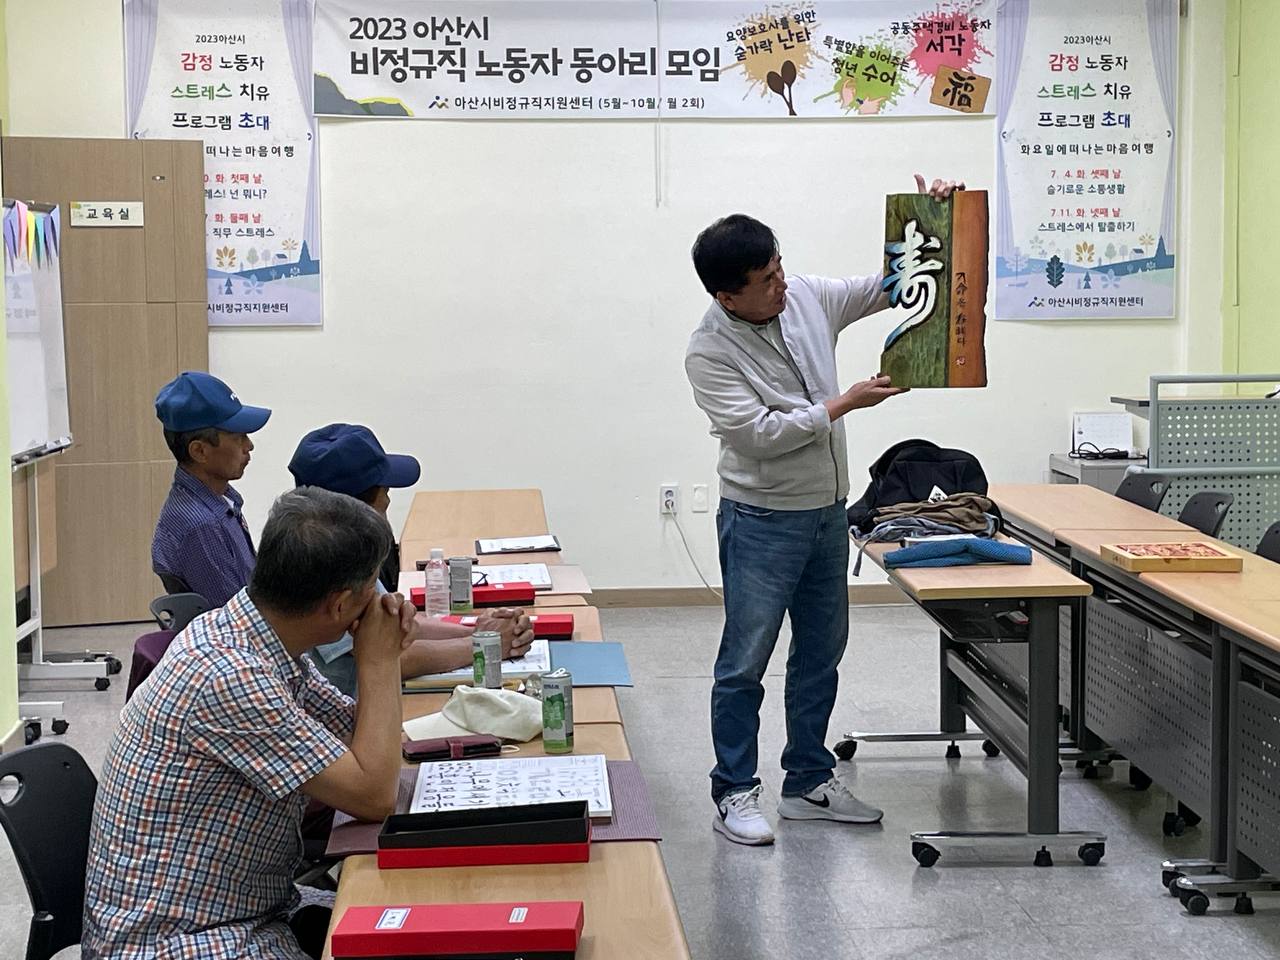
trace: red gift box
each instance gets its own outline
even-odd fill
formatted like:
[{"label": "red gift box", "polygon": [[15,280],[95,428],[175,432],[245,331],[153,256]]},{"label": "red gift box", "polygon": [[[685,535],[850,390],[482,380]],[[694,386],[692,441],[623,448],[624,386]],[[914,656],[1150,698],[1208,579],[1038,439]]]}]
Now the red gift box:
[{"label": "red gift box", "polygon": [[535,638],[556,639],[570,639],[573,635],[575,623],[573,614],[540,614],[530,616],[533,626]]},{"label": "red gift box", "polygon": [[368,958],[525,958],[541,960],[572,960],[585,923],[582,901],[530,901],[521,903],[425,904],[394,906],[348,906],[333,933],[330,946],[335,960],[364,960]]},{"label": "red gift box", "polygon": [[[535,638],[554,639],[569,639],[573,636],[575,622],[572,614],[540,614],[530,616]],[[441,618],[442,622],[474,627],[476,622],[475,615],[449,615]]]},{"label": "red gift box", "polygon": [[[507,606],[531,604],[535,601],[536,592],[533,586],[526,582],[509,582],[509,583],[477,585],[473,589],[473,605],[477,607]],[[425,588],[410,588],[410,601],[419,611],[426,608]],[[444,618],[449,622],[461,622],[451,618]]]},{"label": "red gift box", "polygon": [[509,582],[505,583],[477,585],[473,587],[473,603],[475,607],[504,606],[531,604],[535,601],[535,590],[532,584],[525,582]]}]

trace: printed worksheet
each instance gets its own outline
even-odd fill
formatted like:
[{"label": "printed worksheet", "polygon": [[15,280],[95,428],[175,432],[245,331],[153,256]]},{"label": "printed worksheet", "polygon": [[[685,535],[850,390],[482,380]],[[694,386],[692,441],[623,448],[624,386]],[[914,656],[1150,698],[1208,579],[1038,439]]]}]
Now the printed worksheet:
[{"label": "printed worksheet", "polygon": [[587,800],[591,818],[611,818],[612,804],[606,763],[604,755],[572,755],[549,757],[475,759],[422,764],[419,768],[411,809],[413,813],[446,811]]}]

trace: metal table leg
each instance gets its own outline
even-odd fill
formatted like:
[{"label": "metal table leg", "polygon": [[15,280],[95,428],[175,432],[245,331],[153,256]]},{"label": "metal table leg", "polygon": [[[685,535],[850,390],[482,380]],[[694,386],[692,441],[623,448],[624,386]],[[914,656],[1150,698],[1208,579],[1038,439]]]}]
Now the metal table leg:
[{"label": "metal table leg", "polygon": [[958,759],[960,755],[958,741],[983,741],[983,750],[989,757],[999,756],[999,748],[980,731],[968,731],[966,717],[958,698],[957,683],[947,666],[946,660],[949,641],[945,632],[939,631],[940,688],[939,709],[939,728],[935,731],[900,731],[876,733],[853,731],[844,734],[833,750],[840,760],[849,760],[854,756],[860,743],[914,742],[947,742],[946,759]]},{"label": "metal table leg", "polygon": [[1249,894],[1280,892],[1280,877],[1265,872],[1239,850],[1236,839],[1240,758],[1240,744],[1232,734],[1239,724],[1239,699],[1236,693],[1241,677],[1240,648],[1226,637],[1219,626],[1213,636],[1213,681],[1211,795],[1210,825],[1211,851],[1208,860],[1167,860],[1162,865],[1162,882],[1191,914],[1201,915],[1208,911],[1211,897],[1235,896],[1234,911],[1239,914],[1253,914],[1253,905]]},{"label": "metal table leg", "polygon": [[1051,846],[1072,845],[1083,862],[1095,866],[1105,854],[1105,834],[1081,831],[1060,832],[1059,827],[1058,776],[1058,601],[1050,598],[1029,600],[1029,659],[1026,715],[1023,719],[1004,693],[985,683],[983,677],[956,653],[949,650],[944,665],[959,703],[973,697],[972,710],[980,710],[994,728],[1025,730],[1025,754],[1013,744],[1010,756],[1023,767],[1028,779],[1027,832],[916,832],[911,835],[913,855],[921,866],[933,866],[946,846],[968,845],[1034,851],[1034,863],[1041,866],[1052,866]]}]

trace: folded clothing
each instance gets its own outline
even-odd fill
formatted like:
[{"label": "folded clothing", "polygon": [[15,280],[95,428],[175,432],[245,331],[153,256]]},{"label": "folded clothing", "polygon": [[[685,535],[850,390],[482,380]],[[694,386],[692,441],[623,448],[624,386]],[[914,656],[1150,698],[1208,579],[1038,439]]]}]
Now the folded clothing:
[{"label": "folded clothing", "polygon": [[885,567],[942,567],[991,563],[1029,565],[1032,561],[1031,549],[1023,545],[974,537],[961,539],[940,541],[927,541],[886,553],[884,559]]}]

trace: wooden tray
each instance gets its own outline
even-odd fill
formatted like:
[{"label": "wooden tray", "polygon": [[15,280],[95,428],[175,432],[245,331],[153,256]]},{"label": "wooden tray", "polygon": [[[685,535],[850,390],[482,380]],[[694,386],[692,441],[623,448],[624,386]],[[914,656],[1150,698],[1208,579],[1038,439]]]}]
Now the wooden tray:
[{"label": "wooden tray", "polygon": [[1109,544],[1101,544],[1100,553],[1104,561],[1131,572],[1240,572],[1243,567],[1243,557],[1227,552],[1214,544],[1190,541],[1177,542]]}]

